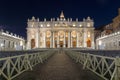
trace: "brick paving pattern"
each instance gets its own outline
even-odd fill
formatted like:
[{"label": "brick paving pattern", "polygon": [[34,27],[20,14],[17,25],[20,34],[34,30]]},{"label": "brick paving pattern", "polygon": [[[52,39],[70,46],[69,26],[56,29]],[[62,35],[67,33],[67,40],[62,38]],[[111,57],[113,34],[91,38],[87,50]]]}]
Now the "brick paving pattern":
[{"label": "brick paving pattern", "polygon": [[86,69],[84,70],[83,71],[83,66],[80,64],[79,63],[77,64],[73,61],[63,52],[64,53],[57,53],[49,59],[49,60],[42,64],[39,64],[32,69],[34,70],[30,71],[30,70],[25,72],[14,79],[15,80],[104,80],[102,79],[90,71]]}]

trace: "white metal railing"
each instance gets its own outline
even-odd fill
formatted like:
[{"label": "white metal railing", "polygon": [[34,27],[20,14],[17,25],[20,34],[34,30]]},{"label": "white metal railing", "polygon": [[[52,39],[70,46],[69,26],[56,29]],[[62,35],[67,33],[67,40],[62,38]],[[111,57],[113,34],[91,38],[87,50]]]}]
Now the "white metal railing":
[{"label": "white metal railing", "polygon": [[73,59],[77,62],[81,63],[82,65],[83,63],[83,69],[87,68],[88,69],[95,73],[99,76],[106,80],[120,80],[120,58],[118,57],[114,58],[112,57],[108,57],[96,55],[91,54],[87,53],[89,54],[79,52],[67,51],[65,52]]},{"label": "white metal railing", "polygon": [[32,67],[39,63],[43,63],[44,59],[45,60],[53,54],[55,50],[50,50],[43,52],[39,52],[31,54],[27,54],[15,56],[10,57],[0,58],[0,80],[11,80],[17,76],[25,71],[30,69],[31,71],[32,69]]}]

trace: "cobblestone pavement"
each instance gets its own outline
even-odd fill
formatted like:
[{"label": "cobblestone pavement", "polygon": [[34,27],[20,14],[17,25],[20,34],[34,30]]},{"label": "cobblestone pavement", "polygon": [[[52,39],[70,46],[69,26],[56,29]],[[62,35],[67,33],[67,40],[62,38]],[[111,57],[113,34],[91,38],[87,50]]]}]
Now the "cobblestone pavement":
[{"label": "cobblestone pavement", "polygon": [[49,59],[49,60],[42,64],[38,64],[37,67],[36,65],[32,71],[27,71],[15,78],[14,80],[104,80],[102,79],[101,78],[97,76],[93,73],[88,70],[83,70],[82,66],[83,67],[81,64],[77,64],[73,61],[64,53],[57,53],[53,56]]}]

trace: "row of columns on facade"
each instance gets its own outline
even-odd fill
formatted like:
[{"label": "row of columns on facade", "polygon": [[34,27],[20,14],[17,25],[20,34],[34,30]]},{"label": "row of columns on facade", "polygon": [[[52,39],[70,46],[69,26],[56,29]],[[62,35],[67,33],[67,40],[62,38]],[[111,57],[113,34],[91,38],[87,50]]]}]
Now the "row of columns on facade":
[{"label": "row of columns on facade", "polygon": [[[46,48],[46,31],[42,31],[43,36],[41,38],[40,35],[40,31],[38,31],[40,30],[36,31],[36,34],[34,38],[35,40],[35,47],[33,48]],[[77,32],[76,43],[76,47],[87,47],[86,41],[87,37],[87,31],[85,28],[82,32],[82,34],[83,34],[81,38],[82,38],[82,42],[83,43],[79,42],[79,37],[80,39],[79,34],[80,32],[76,30],[75,31]],[[65,33],[67,31],[68,33],[68,41],[66,42],[65,38],[66,39],[65,37],[63,42],[64,42],[63,48],[64,47],[66,47],[65,45],[67,44],[68,46],[67,45],[68,48],[72,48],[73,47],[71,34],[72,30],[66,30],[65,29]],[[55,40],[53,37],[55,37],[55,35],[56,31],[52,30],[51,32],[50,43],[50,48],[55,48],[56,45]],[[95,47],[94,42],[95,44],[94,39],[94,32],[89,31],[91,32],[90,33],[91,37],[90,36],[91,40],[91,48],[94,48]],[[28,35],[27,38],[28,40],[27,45],[27,49],[31,49],[31,35]],[[57,39],[57,48],[59,48],[60,47],[59,42],[59,36]],[[42,42],[42,45],[39,43]],[[43,38],[42,39],[42,40],[39,39]],[[61,30],[57,31],[58,32]]]},{"label": "row of columns on facade", "polygon": [[16,46],[20,45],[20,43],[14,42],[12,41],[0,40],[0,50],[12,50],[16,48]]},{"label": "row of columns on facade", "polygon": [[[72,41],[71,32],[68,32],[68,43],[66,43],[66,36],[65,38],[66,35],[64,31],[64,38],[63,43],[63,47],[66,47],[66,44],[68,44],[68,48],[73,47]],[[52,32],[51,37],[50,43],[51,41],[50,46],[50,48],[55,48],[55,40],[54,42],[55,38],[54,40],[55,36],[54,38],[54,32]],[[57,48],[61,47],[60,46],[60,38],[58,35],[57,40]],[[76,46],[77,48],[78,46],[78,39],[75,40],[77,41]],[[78,32],[77,34],[77,38],[78,38]],[[46,40],[45,41],[45,45],[46,45]],[[57,34],[59,35],[59,33]],[[46,39],[46,37],[44,38]],[[46,35],[46,34],[45,33],[45,35]],[[46,47],[47,46],[45,46],[45,47]]]},{"label": "row of columns on facade", "polygon": [[[82,39],[83,37],[82,41],[83,39],[83,45],[79,46],[79,32],[77,32],[76,43],[76,47],[82,47],[80,46],[87,47],[86,40],[87,35],[85,31],[84,31],[83,35]],[[68,42],[67,44],[65,39],[67,38],[65,38],[64,37],[63,43],[64,43],[63,47],[67,47],[64,45],[68,44],[68,48],[73,47],[71,33],[73,31],[68,31]],[[56,31],[51,31],[51,37],[53,38],[50,38],[50,48],[55,48],[55,42],[54,38],[55,34]],[[36,41],[35,45],[37,45],[34,47],[38,48],[42,48],[40,46],[40,41],[39,43],[40,39],[40,35],[39,32],[40,34],[39,30],[37,33],[36,31],[36,36],[35,43]],[[43,43],[44,45],[42,47],[46,48],[46,32],[43,31],[44,35],[44,39]],[[94,34],[91,34],[92,37],[91,38],[92,41],[91,44],[94,49]],[[61,47],[60,46],[59,43],[59,36],[57,39],[57,48]],[[28,40],[28,46],[30,46],[30,42]],[[65,33],[64,36],[65,37]],[[59,35],[59,32],[58,33]]]},{"label": "row of columns on facade", "polygon": [[[68,34],[68,43],[66,43],[66,42],[65,38],[66,40],[65,36],[66,34],[64,32],[64,38],[63,43],[64,43],[63,47],[67,47],[64,45],[68,44],[68,48],[73,47],[72,41],[73,41],[71,36],[71,32],[73,31],[69,31]],[[50,48],[55,48],[55,42],[54,38],[55,34],[54,31],[51,31],[50,45]],[[39,40],[40,42],[39,38],[40,40],[39,35],[40,37],[39,33],[37,33],[35,34],[39,36],[36,37],[36,46],[38,49],[40,45]],[[79,44],[79,33],[77,33],[76,42],[76,47],[80,47]],[[46,35],[45,37],[46,33],[44,31],[44,46],[46,49]],[[61,47],[60,46],[59,43],[60,41],[58,36],[57,39],[57,48]],[[85,41],[82,43],[86,43],[86,40],[85,39],[87,35],[86,34],[85,32],[84,35],[83,39],[84,37],[83,41]],[[86,47],[86,44],[82,45],[85,47]],[[59,36],[59,33],[58,34]]]}]

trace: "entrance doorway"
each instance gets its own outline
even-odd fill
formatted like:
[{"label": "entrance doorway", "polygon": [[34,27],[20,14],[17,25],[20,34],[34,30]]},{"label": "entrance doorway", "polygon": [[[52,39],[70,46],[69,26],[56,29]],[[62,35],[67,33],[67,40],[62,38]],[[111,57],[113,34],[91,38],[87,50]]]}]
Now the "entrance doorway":
[{"label": "entrance doorway", "polygon": [[59,44],[62,49],[63,46],[63,41],[59,41],[61,42]]},{"label": "entrance doorway", "polygon": [[50,48],[50,41],[47,41],[46,43],[46,47],[49,48]]},{"label": "entrance doorway", "polygon": [[76,41],[74,39],[73,44],[73,48],[77,47],[76,46]]},{"label": "entrance doorway", "polygon": [[91,47],[91,40],[89,38],[87,41],[87,47]]},{"label": "entrance doorway", "polygon": [[35,46],[35,39],[31,39],[31,48],[34,48]]}]

